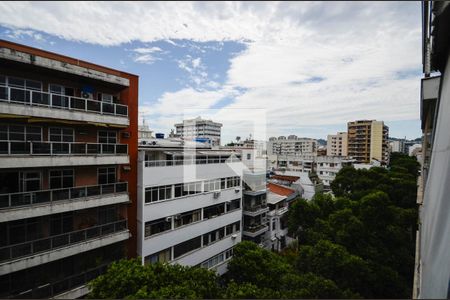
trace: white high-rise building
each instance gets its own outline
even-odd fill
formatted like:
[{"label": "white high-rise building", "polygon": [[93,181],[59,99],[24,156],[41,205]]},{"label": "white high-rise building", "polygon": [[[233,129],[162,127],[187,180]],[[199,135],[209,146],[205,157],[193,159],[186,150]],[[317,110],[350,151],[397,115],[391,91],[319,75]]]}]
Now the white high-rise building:
[{"label": "white high-rise building", "polygon": [[221,130],[222,124],[208,120],[203,119],[200,117],[196,117],[198,118],[185,120],[181,123],[175,124],[176,131],[176,135],[181,137],[185,140],[193,140],[197,138],[206,138],[211,141],[211,145],[216,146],[220,145],[221,139]]},{"label": "white high-rise building", "polygon": [[270,138],[267,147],[267,154],[269,155],[274,154],[289,155],[312,154],[316,153],[317,149],[317,142],[315,139],[307,138],[299,138],[295,135],[291,135],[286,138],[285,136],[273,137]]},{"label": "white high-rise building", "polygon": [[243,225],[242,220],[242,163],[238,152],[227,150],[212,150],[209,144],[193,143],[188,148],[182,140],[155,139],[139,146],[138,179],[138,253],[142,258],[142,263],[166,262],[192,266],[199,266],[215,270],[221,275],[226,271],[227,261],[231,258],[234,246],[241,241]]},{"label": "white high-rise building", "polygon": [[337,134],[333,135],[328,135],[327,138],[327,155],[330,156],[347,156],[348,154],[347,148],[348,144],[348,137],[347,132],[338,132]]}]

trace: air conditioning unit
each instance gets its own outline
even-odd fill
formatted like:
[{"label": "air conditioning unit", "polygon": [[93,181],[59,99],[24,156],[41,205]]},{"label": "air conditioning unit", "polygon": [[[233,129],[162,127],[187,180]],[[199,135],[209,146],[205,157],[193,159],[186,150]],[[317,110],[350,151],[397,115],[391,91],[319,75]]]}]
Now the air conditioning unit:
[{"label": "air conditioning unit", "polygon": [[235,239],[239,236],[236,234],[232,234],[231,237],[233,239]]},{"label": "air conditioning unit", "polygon": [[171,216],[167,217],[165,219],[166,222],[171,222],[172,218]]},{"label": "air conditioning unit", "polygon": [[235,193],[239,193],[240,192],[240,188],[235,188]]},{"label": "air conditioning unit", "polygon": [[214,200],[215,199],[219,198],[220,194],[220,192],[214,192],[213,195]]}]

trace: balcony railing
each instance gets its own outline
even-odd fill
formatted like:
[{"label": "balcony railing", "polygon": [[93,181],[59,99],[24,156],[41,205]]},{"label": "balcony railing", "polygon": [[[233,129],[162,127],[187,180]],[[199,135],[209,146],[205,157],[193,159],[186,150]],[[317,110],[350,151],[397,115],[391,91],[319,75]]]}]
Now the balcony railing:
[{"label": "balcony railing", "polygon": [[11,298],[22,299],[26,298],[31,299],[47,298],[51,298],[59,295],[63,293],[84,285],[106,272],[109,265],[109,263],[98,266],[98,267],[90,269],[78,274],[70,276],[62,280],[46,284],[35,288],[20,292],[15,291]]},{"label": "balcony railing", "polygon": [[6,246],[0,248],[0,262],[3,262],[18,258],[32,255],[76,244],[99,237],[122,231],[127,229],[127,220],[121,220],[113,222],[95,226],[84,229],[44,238],[13,245]]},{"label": "balcony railing", "polygon": [[92,113],[112,115],[124,117],[128,117],[128,107],[125,105],[103,102],[90,99],[81,98],[32,90],[4,86],[0,86],[0,102],[7,102],[27,105],[48,107],[53,108],[79,111]]},{"label": "balcony railing", "polygon": [[252,225],[244,227],[244,230],[242,231],[247,232],[255,233],[257,232],[267,228],[267,226],[263,224],[258,224],[260,225]]},{"label": "balcony railing", "polygon": [[70,143],[69,142],[25,141],[0,141],[0,155],[124,155],[128,154],[128,144],[113,144],[91,143],[74,142]]},{"label": "balcony railing", "polygon": [[257,212],[261,210],[264,210],[268,208],[266,203],[263,205],[248,206],[244,206],[244,211],[253,212]]},{"label": "balcony railing", "polygon": [[48,203],[52,204],[60,201],[71,200],[79,200],[85,198],[104,195],[108,195],[127,192],[127,182],[119,182],[115,183],[89,186],[72,187],[59,189],[41,190],[29,192],[12,193],[4,194],[0,194],[0,211],[3,209],[13,208]]},{"label": "balcony railing", "polygon": [[200,164],[213,164],[233,162],[241,162],[241,159],[236,157],[217,157],[217,158],[195,159],[173,160],[159,160],[145,161],[145,167],[159,167],[172,166]]}]

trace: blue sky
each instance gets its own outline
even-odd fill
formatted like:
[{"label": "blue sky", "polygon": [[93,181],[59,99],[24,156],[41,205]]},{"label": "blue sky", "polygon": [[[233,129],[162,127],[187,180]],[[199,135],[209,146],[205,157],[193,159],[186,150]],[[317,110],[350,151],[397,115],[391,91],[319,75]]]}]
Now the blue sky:
[{"label": "blue sky", "polygon": [[93,3],[1,2],[0,38],[63,54],[140,75],[139,99],[140,115],[154,131],[168,133],[181,118],[200,115],[223,123],[222,135],[225,142],[232,140],[236,136],[246,137],[250,133],[257,137],[297,134],[295,135],[326,139],[327,134],[346,130],[346,122],[358,119],[382,119],[390,128],[390,136],[413,138],[420,137],[419,106],[419,93],[421,70],[421,57],[420,4],[415,2],[403,3],[398,2],[382,3],[361,2],[345,3],[318,2],[312,3],[245,3],[233,2],[221,3],[193,2],[189,3],[99,2]]}]

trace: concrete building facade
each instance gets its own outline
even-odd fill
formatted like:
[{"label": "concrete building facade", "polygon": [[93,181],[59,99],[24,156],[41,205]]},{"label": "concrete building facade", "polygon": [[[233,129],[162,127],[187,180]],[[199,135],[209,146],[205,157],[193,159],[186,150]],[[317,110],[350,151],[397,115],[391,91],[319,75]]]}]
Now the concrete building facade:
[{"label": "concrete building facade", "polygon": [[221,143],[221,130],[222,124],[208,120],[203,119],[200,117],[196,117],[198,118],[185,120],[181,123],[175,124],[176,131],[176,135],[186,140],[192,140],[198,138],[206,138],[210,140],[212,146],[219,146]]},{"label": "concrete building facade", "polygon": [[113,261],[136,254],[135,232],[137,167],[137,127],[138,77],[134,75],[45,51],[5,41],[0,41],[0,259],[0,298],[75,298],[84,296],[88,291],[86,283],[105,271],[106,267]]},{"label": "concrete building facade", "polygon": [[274,154],[283,155],[311,155],[317,152],[317,142],[315,139],[307,138],[299,138],[295,135],[291,135],[286,138],[285,136],[273,137],[269,138],[267,146],[267,154],[270,155]]},{"label": "concrete building facade", "polygon": [[377,160],[384,163],[388,163],[389,155],[388,140],[389,128],[385,125],[383,121],[369,120],[357,120],[359,121],[348,122],[348,156],[352,157],[359,163],[369,163],[373,160]]},{"label": "concrete building facade", "polygon": [[423,71],[424,75],[421,81],[421,92],[420,107],[422,135],[422,164],[421,175],[418,180],[419,228],[416,238],[416,258],[413,295],[413,299],[450,299],[450,235],[450,203],[449,199],[450,191],[450,170],[449,166],[450,158],[450,137],[449,133],[450,123],[450,40],[449,36],[450,20],[450,6],[449,2],[431,1],[423,1],[422,5],[423,45]]},{"label": "concrete building facade", "polygon": [[348,154],[348,136],[347,132],[338,132],[337,134],[333,135],[328,135],[327,138],[327,153],[326,151],[327,156],[347,156]]},{"label": "concrete building facade", "polygon": [[182,141],[155,139],[154,143],[150,142],[139,147],[138,217],[138,252],[144,264],[159,262],[204,267],[222,274],[226,271],[227,261],[232,257],[233,247],[241,241],[243,228],[242,219],[242,170],[241,156],[233,151],[213,150],[209,144],[198,144],[187,147]]}]

